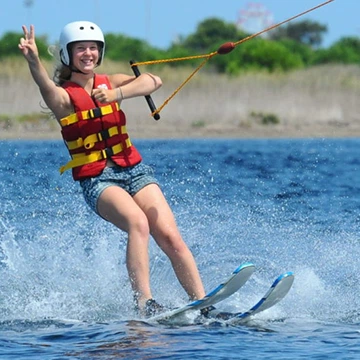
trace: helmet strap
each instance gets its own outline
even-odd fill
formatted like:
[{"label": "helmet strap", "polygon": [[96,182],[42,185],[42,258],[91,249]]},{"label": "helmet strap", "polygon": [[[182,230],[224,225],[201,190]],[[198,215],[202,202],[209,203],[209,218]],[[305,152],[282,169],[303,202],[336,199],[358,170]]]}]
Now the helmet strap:
[{"label": "helmet strap", "polygon": [[[76,68],[75,68],[71,63],[69,67],[72,73],[73,72],[82,74],[87,75],[87,73],[85,73]],[[98,65],[95,66],[95,67],[96,68]]]},{"label": "helmet strap", "polygon": [[70,68],[71,72],[80,73],[85,75],[87,74],[83,72],[72,66],[70,66]]}]

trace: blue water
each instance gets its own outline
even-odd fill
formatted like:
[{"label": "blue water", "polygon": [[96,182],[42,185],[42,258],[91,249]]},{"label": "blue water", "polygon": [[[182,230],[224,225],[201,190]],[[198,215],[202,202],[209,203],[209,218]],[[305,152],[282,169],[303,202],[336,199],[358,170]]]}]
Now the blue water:
[{"label": "blue water", "polygon": [[[147,163],[156,167],[157,176],[172,207],[183,235],[195,255],[206,289],[210,290],[225,278],[241,263],[251,261],[257,266],[256,272],[242,289],[219,307],[227,311],[245,311],[255,303],[279,274],[288,271],[295,272],[295,284],[285,299],[274,307],[254,317],[247,325],[227,326],[222,322],[190,323],[179,326],[159,325],[137,319],[132,308],[132,296],[125,268],[125,235],[93,214],[84,203],[78,184],[72,181],[70,173],[58,175],[58,168],[67,161],[68,156],[61,141],[0,141],[1,195],[0,229],[0,359],[301,359],[360,359],[360,234],[360,139],[334,140],[134,140]],[[170,306],[184,305],[187,297],[176,281],[168,260],[151,241],[150,252],[153,293],[158,301]]]}]

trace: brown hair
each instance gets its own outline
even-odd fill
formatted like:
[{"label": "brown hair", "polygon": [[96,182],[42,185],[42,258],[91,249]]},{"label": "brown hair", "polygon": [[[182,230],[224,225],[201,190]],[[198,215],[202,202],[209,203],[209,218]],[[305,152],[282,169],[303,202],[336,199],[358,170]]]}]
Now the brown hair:
[{"label": "brown hair", "polygon": [[54,82],[59,86],[60,86],[70,79],[72,71],[71,70],[68,66],[61,64],[55,70],[53,78]]}]

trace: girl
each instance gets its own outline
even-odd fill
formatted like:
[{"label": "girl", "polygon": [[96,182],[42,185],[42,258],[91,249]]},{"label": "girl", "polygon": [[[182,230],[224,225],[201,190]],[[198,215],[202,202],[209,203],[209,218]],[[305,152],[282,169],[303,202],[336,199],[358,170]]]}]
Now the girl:
[{"label": "girl", "polygon": [[74,180],[79,182],[86,202],[98,215],[128,234],[126,261],[129,276],[134,295],[136,308],[142,316],[151,316],[163,309],[153,298],[150,286],[148,247],[150,234],[169,258],[178,279],[191,300],[199,299],[205,296],[203,285],[193,256],[180,234],[172,212],[153,174],[153,170],[142,162],[141,156],[132,143],[126,130],[126,116],[119,106],[123,100],[135,97],[148,95],[160,88],[162,84],[160,77],[147,73],[136,77],[123,74],[103,75],[96,74],[93,70],[103,62],[105,46],[103,33],[96,24],[84,20],[66,24],[60,36],[60,57],[62,64],[55,72],[54,81],[50,79],[40,60],[35,40],[34,25],[22,27],[24,35],[20,40],[19,47],[28,63],[31,74],[38,87],[45,102],[61,126],[61,132],[72,159],[61,168],[61,172],[71,169]]}]

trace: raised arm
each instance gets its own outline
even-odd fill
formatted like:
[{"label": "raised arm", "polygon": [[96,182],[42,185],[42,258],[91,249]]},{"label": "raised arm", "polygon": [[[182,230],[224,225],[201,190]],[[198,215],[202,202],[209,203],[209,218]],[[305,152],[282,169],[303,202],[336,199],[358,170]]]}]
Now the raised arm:
[{"label": "raised arm", "polygon": [[35,82],[38,86],[42,96],[45,102],[50,109],[57,117],[61,117],[63,113],[67,113],[70,106],[70,100],[68,95],[65,90],[57,86],[50,78],[40,59],[35,39],[35,33],[34,26],[31,24],[29,32],[26,26],[22,26],[24,37],[20,39],[19,47],[28,63],[31,74]]}]

